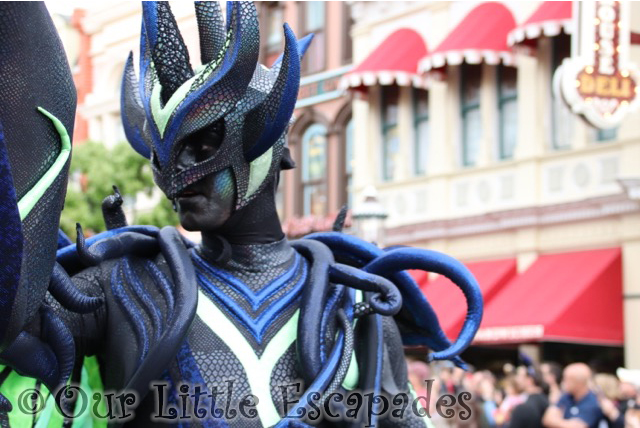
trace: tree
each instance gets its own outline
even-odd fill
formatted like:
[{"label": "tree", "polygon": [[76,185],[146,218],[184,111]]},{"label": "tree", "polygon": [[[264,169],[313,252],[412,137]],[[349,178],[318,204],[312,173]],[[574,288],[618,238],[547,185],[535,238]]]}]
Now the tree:
[{"label": "tree", "polygon": [[[154,188],[153,175],[148,160],[139,155],[125,143],[118,144],[109,149],[105,145],[95,142],[87,142],[80,145],[74,146],[69,174],[70,179],[60,226],[68,236],[75,237],[75,222],[81,223],[86,234],[94,234],[106,230],[102,215],[101,205],[104,198],[113,193],[112,185],[117,185],[125,201],[125,206],[135,207],[136,196],[141,192],[151,195]],[[174,225],[178,223],[177,217],[172,208],[170,201],[163,197],[161,202],[149,213],[134,213],[133,222],[137,224],[147,224],[159,226]]]}]

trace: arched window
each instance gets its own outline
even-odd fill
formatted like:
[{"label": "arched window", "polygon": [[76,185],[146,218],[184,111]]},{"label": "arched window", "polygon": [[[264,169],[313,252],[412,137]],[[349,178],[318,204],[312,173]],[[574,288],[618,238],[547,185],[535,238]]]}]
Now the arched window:
[{"label": "arched window", "polygon": [[325,215],[327,210],[326,174],[327,156],[327,128],[323,125],[315,123],[309,126],[305,131],[302,138],[302,151],[301,155],[302,161],[301,176],[303,200],[303,215]]}]

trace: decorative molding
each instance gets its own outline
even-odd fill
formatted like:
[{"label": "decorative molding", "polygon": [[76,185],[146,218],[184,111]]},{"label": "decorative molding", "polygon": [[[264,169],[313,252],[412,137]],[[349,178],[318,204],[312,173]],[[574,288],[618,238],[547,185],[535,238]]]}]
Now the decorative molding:
[{"label": "decorative molding", "polygon": [[503,211],[457,219],[432,221],[390,228],[386,229],[386,240],[389,245],[395,245],[428,240],[440,239],[511,230],[516,228],[531,227],[597,219],[634,212],[640,212],[640,201],[631,199],[626,192],[613,195],[587,199],[581,201],[545,206],[523,208]]}]

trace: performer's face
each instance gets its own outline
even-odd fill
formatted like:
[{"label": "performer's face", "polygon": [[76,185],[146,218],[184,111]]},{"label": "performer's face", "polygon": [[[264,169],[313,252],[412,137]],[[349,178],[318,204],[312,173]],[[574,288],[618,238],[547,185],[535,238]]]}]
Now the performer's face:
[{"label": "performer's face", "polygon": [[[226,222],[232,213],[235,201],[235,183],[231,169],[226,169],[207,176],[201,180],[185,188],[175,200],[181,224],[187,231],[214,231]],[[210,127],[193,134],[187,138],[177,160],[177,166],[179,170],[186,169],[197,163],[214,156],[222,142],[224,135],[224,129]]]}]

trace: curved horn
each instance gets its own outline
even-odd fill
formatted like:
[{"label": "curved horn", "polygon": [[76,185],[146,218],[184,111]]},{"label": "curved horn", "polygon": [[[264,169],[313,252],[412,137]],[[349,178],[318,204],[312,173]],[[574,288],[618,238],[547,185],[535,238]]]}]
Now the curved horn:
[{"label": "curved horn", "polygon": [[[288,25],[284,23],[284,31],[286,44],[281,67],[276,80],[270,92],[261,104],[247,114],[243,131],[243,142],[255,142],[252,147],[245,150],[245,161],[251,162],[266,152],[284,133],[294,110],[297,98],[300,79],[300,59],[296,37]],[[258,124],[262,124],[259,128]]]},{"label": "curved horn", "polygon": [[251,2],[229,2],[227,3],[228,31],[228,36],[225,42],[226,47],[222,59],[208,63],[205,67],[195,78],[189,92],[174,114],[172,120],[183,125],[170,130],[164,139],[181,138],[207,126],[235,107],[237,103],[245,94],[251,80],[258,61],[259,49],[259,27],[255,5]]},{"label": "curved horn", "polygon": [[[300,62],[302,60],[312,41],[315,33],[311,33],[300,39],[297,42],[297,46]],[[271,67],[271,72],[278,72],[280,68],[283,58],[284,54],[283,52],[276,60]]]},{"label": "curved horn", "polygon": [[[162,89],[161,93],[162,101],[166,103],[174,92],[186,81],[192,77],[194,73],[190,64],[188,51],[171,10],[168,2],[143,2],[143,14],[153,63]],[[162,31],[157,30],[162,27]]]},{"label": "curved horn", "polygon": [[[151,51],[149,39],[147,32],[147,27],[145,23],[145,13],[150,13],[145,11],[147,7],[146,4],[151,2],[143,2],[143,14],[141,22],[140,39],[140,52],[139,71],[140,79],[138,83],[138,88],[141,101],[142,100],[148,100],[151,94],[152,88],[152,83],[154,79],[153,72],[153,68],[151,65],[151,57],[150,53]],[[144,103],[146,109],[147,103]]]},{"label": "curved horn", "polygon": [[144,125],[146,119],[138,87],[138,82],[133,65],[133,53],[130,52],[125,65],[122,81],[121,90],[121,116],[125,134],[129,143],[136,152],[148,159],[151,158],[150,143],[145,140]]},{"label": "curved horn", "polygon": [[224,23],[220,6],[217,1],[195,1],[195,8],[199,34],[201,57],[202,64],[206,64],[214,60],[224,47],[226,35]]}]

